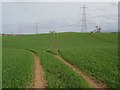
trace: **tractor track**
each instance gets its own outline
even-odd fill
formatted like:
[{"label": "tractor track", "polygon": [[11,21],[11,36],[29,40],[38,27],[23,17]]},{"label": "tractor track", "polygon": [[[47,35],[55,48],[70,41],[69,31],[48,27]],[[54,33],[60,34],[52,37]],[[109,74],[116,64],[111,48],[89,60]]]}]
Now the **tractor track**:
[{"label": "tractor track", "polygon": [[40,59],[37,55],[38,54],[33,53],[35,65],[35,79],[33,88],[47,88],[47,84],[45,79],[44,78],[44,72],[41,64]]},{"label": "tractor track", "polygon": [[33,50],[26,49],[32,53],[34,60],[34,65],[35,63],[34,70],[34,77],[33,81],[34,81],[32,86],[30,87],[33,88],[39,88],[37,89],[41,88],[45,88],[43,89],[47,90],[48,84],[47,86],[47,82],[44,78],[44,70],[43,69],[40,61],[41,61],[39,57],[35,51]]},{"label": "tractor track", "polygon": [[85,79],[91,87],[92,88],[97,89],[99,89],[102,90],[100,89],[105,90],[109,88],[105,83],[104,83],[95,79],[95,78],[82,71],[79,69],[74,65],[68,62],[66,61],[68,60],[66,60],[60,56],[56,54],[54,54],[50,51],[46,51],[49,53],[53,54],[55,57],[56,58],[58,59],[68,66],[73,69],[73,71],[77,72],[77,73]]}]

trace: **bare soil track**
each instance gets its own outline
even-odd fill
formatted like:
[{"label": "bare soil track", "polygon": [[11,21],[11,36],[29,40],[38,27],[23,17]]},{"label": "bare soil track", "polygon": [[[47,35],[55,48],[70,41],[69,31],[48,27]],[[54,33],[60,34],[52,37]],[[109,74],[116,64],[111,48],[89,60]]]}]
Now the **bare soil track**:
[{"label": "bare soil track", "polygon": [[37,54],[33,52],[33,54],[35,65],[35,74],[34,79],[35,77],[34,82],[33,88],[47,88],[47,83],[44,78],[44,73],[43,69],[41,65],[40,59],[37,55]]},{"label": "bare soil track", "polygon": [[[88,83],[91,86],[91,88],[97,89],[96,88],[99,88],[100,90],[102,89],[103,90],[103,89],[106,90],[108,88],[106,84],[102,83],[102,82],[98,81],[94,78],[93,77],[87,74],[88,74],[80,70],[80,69],[78,69],[77,67],[66,61],[66,60],[61,57],[59,55],[55,55],[56,58],[60,60],[74,70],[75,72],[77,72],[80,76],[82,76]],[[101,89],[100,88],[101,88]]]}]

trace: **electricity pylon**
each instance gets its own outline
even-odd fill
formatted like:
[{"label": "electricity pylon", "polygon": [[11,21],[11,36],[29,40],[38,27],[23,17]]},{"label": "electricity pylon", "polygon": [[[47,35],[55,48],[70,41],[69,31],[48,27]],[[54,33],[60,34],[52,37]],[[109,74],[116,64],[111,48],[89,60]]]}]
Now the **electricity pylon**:
[{"label": "electricity pylon", "polygon": [[38,23],[36,21],[35,25],[35,29],[37,35],[38,33]]},{"label": "electricity pylon", "polygon": [[49,49],[57,49],[55,50],[59,51],[59,46],[58,33],[55,31],[50,31],[51,37],[52,35],[51,42]]},{"label": "electricity pylon", "polygon": [[87,22],[86,15],[86,11],[87,7],[84,5],[83,7],[79,7],[82,9],[82,19],[81,28],[81,32],[86,32],[87,30],[87,24],[86,20]]}]

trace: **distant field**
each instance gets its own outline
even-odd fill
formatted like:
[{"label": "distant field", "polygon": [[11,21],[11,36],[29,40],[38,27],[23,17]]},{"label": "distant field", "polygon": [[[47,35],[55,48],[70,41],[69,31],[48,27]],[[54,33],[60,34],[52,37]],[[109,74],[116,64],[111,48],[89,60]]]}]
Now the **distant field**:
[{"label": "distant field", "polygon": [[[59,88],[63,87],[70,88],[81,87],[86,88],[84,87],[89,87],[88,83],[80,76],[78,76],[78,74],[68,67],[63,63],[55,58],[54,56],[47,53],[48,52],[42,52],[49,48],[50,50],[56,52],[54,53],[59,53],[56,51],[52,48],[50,48],[51,42],[51,38],[52,36],[48,34],[40,34],[38,35],[34,35],[14,36],[3,36],[2,46],[3,50],[3,66],[2,70],[3,76],[3,87],[24,87],[29,86],[30,82],[32,82],[32,78],[34,75],[34,73],[32,73],[34,69],[34,64],[32,56],[32,54],[27,50],[25,49],[30,49],[36,51],[41,59],[43,68],[44,68],[45,72],[45,77],[48,82],[49,89],[50,88]],[[119,86],[118,78],[118,34],[106,33],[74,33],[68,32],[70,33],[60,33],[59,36],[59,44],[60,52],[59,54],[66,60],[77,67],[83,71],[96,78],[96,79],[105,83],[110,87],[115,87]],[[22,75],[19,74],[23,71]]]}]

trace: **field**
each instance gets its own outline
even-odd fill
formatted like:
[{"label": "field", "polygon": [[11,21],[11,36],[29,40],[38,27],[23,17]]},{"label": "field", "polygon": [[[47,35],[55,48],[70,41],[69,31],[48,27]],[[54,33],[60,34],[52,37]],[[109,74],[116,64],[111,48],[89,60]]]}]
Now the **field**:
[{"label": "field", "polygon": [[33,75],[32,72],[33,74],[34,66],[33,57],[32,57],[30,52],[26,51],[27,50],[17,49],[6,48],[4,49],[3,50],[3,56],[2,69],[3,67],[2,72],[2,79],[3,87],[9,88],[9,87],[13,88],[14,87],[27,87],[25,86],[30,85]]},{"label": "field", "polygon": [[84,88],[89,87],[88,83],[81,77],[80,78],[78,74],[73,72],[73,70],[63,63],[55,58],[56,57],[52,57],[54,56],[46,52],[40,52],[39,54],[41,58],[44,69],[45,69],[46,79],[48,82],[48,87],[53,88],[66,88],[64,87],[71,88]]},{"label": "field", "polygon": [[50,38],[53,37],[49,34],[28,35],[18,36],[3,36],[2,39],[3,56],[2,67],[3,81],[2,83],[4,88],[11,87],[30,87],[33,82],[34,84],[34,80],[33,78],[35,77],[34,72],[34,61],[32,53],[30,50],[34,51],[38,56],[39,57],[43,67],[45,74],[45,80],[47,81],[48,87],[49,88],[89,88],[91,87],[88,82],[84,79],[82,75],[80,75],[75,71],[67,65],[54,56],[53,54],[46,52],[46,49],[48,49],[62,57],[67,62],[81,70],[81,71],[86,73],[97,80],[107,85],[107,87],[114,88],[120,86],[119,83],[118,78],[119,80],[118,73],[118,34],[110,33],[75,33],[69,32],[67,33],[59,33],[59,40],[58,40],[60,52],[58,53],[54,48],[50,48],[52,39]]},{"label": "field", "polygon": [[0,90],[2,87],[2,36],[0,36]]},{"label": "field", "polygon": [[[64,38],[62,42],[64,42],[64,44],[67,40],[67,43],[69,46],[66,45],[66,48],[64,45],[60,45],[62,46],[61,49],[62,49],[60,55],[61,53],[62,57],[69,61],[71,63],[75,65],[82,70],[83,70],[93,76],[96,77],[97,80],[104,81],[110,86],[115,87],[118,85],[118,51],[117,43],[118,43],[117,35],[113,34],[84,34],[80,36],[79,34],[74,34],[70,33],[72,34],[66,35],[65,34],[60,38]],[[74,39],[76,40],[72,40],[72,37],[78,36],[77,35],[79,36]],[[69,40],[76,41],[74,42],[69,42]],[[82,42],[84,43],[81,43]]]}]

